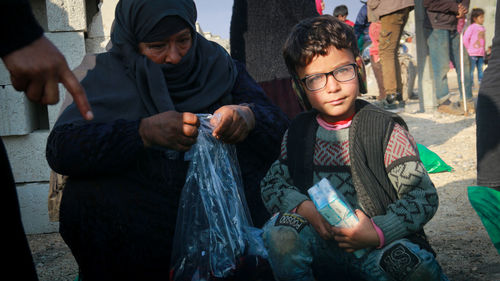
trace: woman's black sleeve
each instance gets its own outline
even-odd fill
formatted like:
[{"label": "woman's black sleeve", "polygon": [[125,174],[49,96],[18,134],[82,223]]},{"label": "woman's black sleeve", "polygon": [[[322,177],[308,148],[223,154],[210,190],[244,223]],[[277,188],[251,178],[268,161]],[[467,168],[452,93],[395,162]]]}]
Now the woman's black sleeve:
[{"label": "woman's black sleeve", "polygon": [[110,123],[90,123],[77,125],[73,124],[65,124],[55,127],[50,134],[47,141],[46,154],[47,160],[51,168],[56,172],[63,175],[74,176],[87,176],[122,172],[132,165],[135,161],[139,152],[144,150],[144,146],[138,131],[140,120],[135,121],[117,120]]}]

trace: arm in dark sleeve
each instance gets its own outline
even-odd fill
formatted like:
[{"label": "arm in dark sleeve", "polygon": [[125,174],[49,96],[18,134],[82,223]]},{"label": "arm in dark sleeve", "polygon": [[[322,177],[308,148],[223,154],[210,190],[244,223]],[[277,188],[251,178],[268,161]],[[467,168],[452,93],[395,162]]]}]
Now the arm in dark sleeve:
[{"label": "arm in dark sleeve", "polygon": [[233,99],[233,103],[237,104],[241,104],[245,103],[249,105],[253,112],[255,117],[255,127],[243,143],[252,149],[256,153],[262,154],[266,159],[273,155],[271,163],[278,157],[280,148],[280,143],[284,133],[288,127],[290,122],[288,118],[279,107],[275,106],[266,96],[263,90],[247,72],[243,64],[236,62],[238,70],[238,78],[235,86],[232,91]]},{"label": "arm in dark sleeve", "polygon": [[0,57],[3,57],[10,53],[27,45],[28,45],[43,35],[43,30],[37,22],[32,12],[29,2],[26,0],[2,0],[0,3]]},{"label": "arm in dark sleeve", "polygon": [[[458,12],[458,4],[456,1],[430,0],[424,0],[423,4],[425,8],[429,11],[436,12],[448,13],[452,13],[457,14]],[[467,6],[468,8],[468,1],[463,2],[467,2]]]},{"label": "arm in dark sleeve", "polygon": [[71,176],[84,176],[122,172],[135,162],[138,153],[144,149],[143,143],[138,131],[139,121],[133,121],[117,120],[110,123],[89,123],[77,125],[73,124],[66,124],[57,126],[53,129],[48,138],[46,152],[47,161],[52,169],[59,174]]}]

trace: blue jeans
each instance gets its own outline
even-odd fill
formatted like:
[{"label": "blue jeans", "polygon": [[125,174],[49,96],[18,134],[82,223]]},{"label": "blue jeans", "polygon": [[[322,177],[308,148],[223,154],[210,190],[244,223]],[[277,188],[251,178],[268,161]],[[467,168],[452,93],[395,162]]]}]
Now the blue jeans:
[{"label": "blue jeans", "polygon": [[397,240],[380,249],[373,249],[359,259],[352,254],[346,252],[339,248],[336,242],[323,240],[306,220],[298,214],[285,213],[274,216],[265,224],[263,237],[265,246],[268,250],[269,260],[276,280],[292,280],[296,281],[345,279],[364,280],[439,280],[444,281],[448,280],[432,254],[406,239]]},{"label": "blue jeans", "polygon": [[484,56],[470,56],[470,60],[471,70],[470,69],[471,77],[471,81],[473,84],[474,78],[474,71],[477,67],[478,79],[479,83],[481,82],[483,75]]},{"label": "blue jeans", "polygon": [[[433,73],[434,90],[439,105],[440,104],[449,98],[449,90],[448,86],[447,73],[449,70],[449,61],[453,62],[457,75],[460,93],[460,99],[462,99],[463,92],[461,80],[460,57],[460,34],[456,31],[436,29],[426,29],[427,40]],[[470,60],[464,46],[464,74],[464,84],[466,97],[468,100],[472,99],[472,83],[470,74]]]}]

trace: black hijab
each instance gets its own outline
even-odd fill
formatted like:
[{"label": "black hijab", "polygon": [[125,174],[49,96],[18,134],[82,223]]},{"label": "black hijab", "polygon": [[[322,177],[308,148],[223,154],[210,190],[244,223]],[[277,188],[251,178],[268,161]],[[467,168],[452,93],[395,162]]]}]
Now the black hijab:
[{"label": "black hijab", "polygon": [[[183,112],[199,112],[224,97],[229,96],[236,80],[237,70],[229,54],[219,45],[206,39],[196,32],[195,24],[197,16],[196,8],[193,0],[121,0],[116,6],[114,27],[111,35],[112,49],[104,56],[97,56],[96,67],[81,81],[86,91],[95,117],[94,122],[104,122],[121,118],[132,120],[171,110]],[[178,64],[157,64],[138,52],[138,44],[147,37],[164,18],[176,16],[185,21],[192,31],[193,41],[191,48]],[[73,103],[61,116],[57,123],[69,123],[75,119],[78,112]]]}]

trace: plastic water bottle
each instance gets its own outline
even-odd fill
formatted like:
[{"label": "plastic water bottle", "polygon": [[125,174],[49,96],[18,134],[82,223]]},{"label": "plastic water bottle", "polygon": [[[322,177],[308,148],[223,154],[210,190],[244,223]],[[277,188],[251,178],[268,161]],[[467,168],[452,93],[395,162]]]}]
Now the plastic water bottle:
[{"label": "plastic water bottle", "polygon": [[[326,178],[324,178],[308,189],[308,193],[319,212],[331,225],[338,227],[347,228],[355,226],[359,221],[352,208],[345,199],[343,195],[334,188]],[[362,257],[367,251],[366,249],[361,249],[354,252],[354,255],[358,258]]]}]

